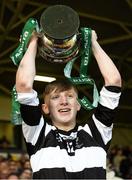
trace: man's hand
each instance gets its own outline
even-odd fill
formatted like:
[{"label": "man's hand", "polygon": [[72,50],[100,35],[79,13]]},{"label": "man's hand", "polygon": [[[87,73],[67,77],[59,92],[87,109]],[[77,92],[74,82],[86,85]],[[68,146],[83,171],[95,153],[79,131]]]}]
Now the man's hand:
[{"label": "man's hand", "polygon": [[[35,31],[33,31],[33,32],[27,46],[28,47],[30,43],[35,42],[35,44],[38,40],[38,33]],[[19,41],[21,42],[21,37],[20,35]]]},{"label": "man's hand", "polygon": [[92,35],[91,40],[92,42],[97,41],[97,35],[95,31],[96,30],[92,30]]},{"label": "man's hand", "polygon": [[36,31],[33,31],[32,35],[31,36],[30,40],[27,46],[28,48],[30,44],[36,44],[37,47],[38,35]]}]

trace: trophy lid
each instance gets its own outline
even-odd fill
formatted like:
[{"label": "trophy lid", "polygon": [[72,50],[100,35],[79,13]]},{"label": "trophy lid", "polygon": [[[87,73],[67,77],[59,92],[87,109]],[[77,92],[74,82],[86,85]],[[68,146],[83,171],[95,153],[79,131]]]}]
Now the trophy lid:
[{"label": "trophy lid", "polygon": [[72,9],[72,8],[65,5],[55,5],[47,8],[42,14],[40,20],[40,25],[43,33],[49,37],[53,39],[59,40],[63,40],[68,39],[74,35],[78,30],[80,22],[79,19],[79,17],[76,11]]}]

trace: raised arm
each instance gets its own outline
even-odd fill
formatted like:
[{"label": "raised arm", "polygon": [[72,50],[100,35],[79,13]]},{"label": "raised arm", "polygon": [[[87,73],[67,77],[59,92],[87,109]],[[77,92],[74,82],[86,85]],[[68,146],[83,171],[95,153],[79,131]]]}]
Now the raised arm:
[{"label": "raised arm", "polygon": [[37,38],[38,40],[37,36],[33,35],[28,46],[28,48],[19,65],[16,75],[16,88],[17,92],[21,92],[22,93],[27,92],[31,92],[32,90],[32,88],[34,80],[35,74],[36,74],[35,61],[37,50]]},{"label": "raised arm", "polygon": [[97,36],[95,31],[92,31],[92,51],[99,67],[101,73],[104,79],[105,85],[106,86],[117,86],[121,87],[121,78],[120,74],[118,70],[111,59],[105,52],[101,47],[97,41]]}]

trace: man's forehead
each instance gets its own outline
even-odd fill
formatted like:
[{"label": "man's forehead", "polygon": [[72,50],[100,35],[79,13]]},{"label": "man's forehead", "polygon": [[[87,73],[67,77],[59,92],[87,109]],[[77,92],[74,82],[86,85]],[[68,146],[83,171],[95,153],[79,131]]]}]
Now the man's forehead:
[{"label": "man's forehead", "polygon": [[64,92],[75,92],[74,88],[72,86],[71,88],[65,89],[56,88],[52,90],[49,94],[59,93]]},{"label": "man's forehead", "polygon": [[65,93],[72,93],[77,95],[76,90],[75,92],[74,88],[72,88],[65,90],[67,89],[63,90],[65,89],[61,90],[57,88],[55,88],[55,89],[50,92],[50,93],[45,96],[45,100],[49,99],[52,95],[56,94]]}]

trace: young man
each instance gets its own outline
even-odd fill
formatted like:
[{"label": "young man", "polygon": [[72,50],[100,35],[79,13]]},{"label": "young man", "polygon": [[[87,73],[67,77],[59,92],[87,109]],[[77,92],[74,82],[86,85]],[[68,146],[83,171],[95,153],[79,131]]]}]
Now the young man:
[{"label": "young man", "polygon": [[121,79],[119,72],[108,55],[106,54],[97,41],[97,37],[95,31],[92,31],[92,51],[98,64],[99,68],[104,79],[104,86],[100,93],[100,100],[94,114],[85,126],[76,126],[76,113],[80,110],[80,106],[77,100],[77,91],[74,86],[67,81],[61,82],[53,82],[46,87],[44,95],[44,103],[42,106],[43,111],[47,114],[49,114],[52,124],[48,124],[44,119],[41,112],[41,108],[39,105],[39,101],[37,97],[37,92],[32,89],[35,73],[35,60],[37,49],[37,37],[33,36],[30,42],[27,50],[18,68],[16,79],[16,87],[18,95],[18,99],[21,104],[21,113],[23,118],[23,122],[22,126],[27,148],[30,158],[31,165],[33,172],[33,178],[38,179],[106,179],[106,156],[108,145],[112,136],[113,119],[115,110],[118,105],[120,95]]}]

